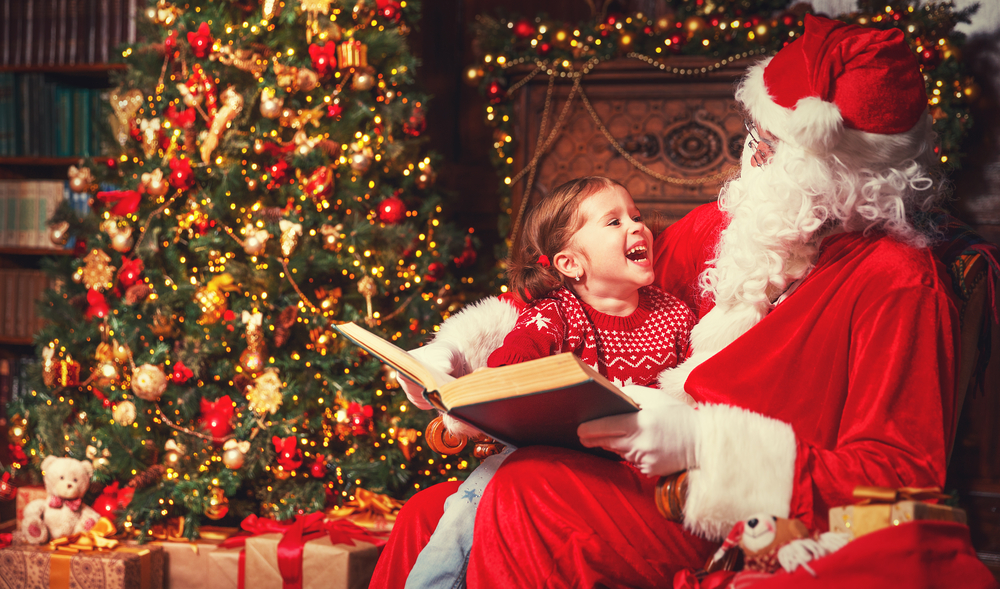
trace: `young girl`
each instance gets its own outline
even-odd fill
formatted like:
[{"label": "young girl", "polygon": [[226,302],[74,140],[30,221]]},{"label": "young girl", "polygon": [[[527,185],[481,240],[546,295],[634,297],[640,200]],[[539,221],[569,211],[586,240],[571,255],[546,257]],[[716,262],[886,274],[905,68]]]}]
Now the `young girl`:
[{"label": "young girl", "polygon": [[[488,367],[508,365],[563,352],[573,352],[618,386],[633,385],[656,386],[659,373],[687,358],[689,334],[696,318],[682,302],[650,285],[654,278],[650,251],[653,241],[652,232],[646,227],[628,191],[620,184],[605,177],[585,177],[564,184],[542,199],[525,219],[524,229],[507,265],[509,285],[528,305],[521,311],[515,327],[488,359]],[[407,579],[406,588],[463,587],[465,568],[472,539],[476,508],[486,484],[513,448],[486,459],[447,501],[442,518]]]}]

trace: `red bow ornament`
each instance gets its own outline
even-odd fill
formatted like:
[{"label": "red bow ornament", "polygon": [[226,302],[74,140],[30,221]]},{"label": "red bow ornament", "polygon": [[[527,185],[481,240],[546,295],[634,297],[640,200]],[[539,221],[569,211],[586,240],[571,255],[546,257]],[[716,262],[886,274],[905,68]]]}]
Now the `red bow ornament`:
[{"label": "red bow ornament", "polygon": [[116,203],[109,211],[112,215],[119,216],[126,216],[137,211],[141,197],[140,193],[134,190],[125,190],[121,191],[103,191],[96,194],[97,199],[107,204]]},{"label": "red bow ornament", "polygon": [[215,438],[221,438],[232,432],[232,427],[230,423],[234,413],[234,406],[232,401],[228,395],[224,396],[213,402],[205,400],[203,397],[200,402],[202,415],[201,420],[203,427],[207,428]]},{"label": "red bow ornament", "polygon": [[277,461],[282,468],[288,471],[294,470],[301,466],[303,459],[301,450],[298,447],[298,440],[296,436],[289,436],[283,439],[275,435],[272,439],[275,449],[278,454]]}]

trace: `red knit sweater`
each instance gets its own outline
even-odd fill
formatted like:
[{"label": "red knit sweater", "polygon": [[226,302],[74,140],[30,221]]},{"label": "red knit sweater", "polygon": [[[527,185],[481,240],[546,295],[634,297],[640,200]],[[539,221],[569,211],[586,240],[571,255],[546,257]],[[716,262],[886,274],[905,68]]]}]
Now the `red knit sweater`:
[{"label": "red knit sweater", "polygon": [[569,289],[561,288],[534,302],[521,311],[514,329],[507,335],[502,346],[492,353],[488,360],[488,367],[508,365],[564,352],[572,352],[617,385],[657,386],[657,377],[663,369],[675,366],[689,354],[689,336],[696,319],[686,305],[676,298],[654,287],[645,287],[640,290],[639,305],[631,315],[624,317],[613,316],[598,311],[581,301]]}]

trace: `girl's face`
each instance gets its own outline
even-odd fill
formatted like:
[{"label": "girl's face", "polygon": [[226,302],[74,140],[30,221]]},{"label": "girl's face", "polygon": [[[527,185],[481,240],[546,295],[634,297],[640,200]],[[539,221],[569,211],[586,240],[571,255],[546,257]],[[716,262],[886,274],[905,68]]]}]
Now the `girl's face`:
[{"label": "girl's face", "polygon": [[[654,279],[652,256],[653,235],[643,222],[640,214],[627,190],[620,186],[615,186],[600,191],[586,198],[580,205],[579,211],[584,225],[574,234],[568,251],[578,255],[572,256],[578,263],[577,274],[572,269],[568,274],[574,287],[582,286],[591,294],[604,298],[631,299],[639,288],[651,284]],[[576,275],[582,275],[581,282],[574,281]]]}]

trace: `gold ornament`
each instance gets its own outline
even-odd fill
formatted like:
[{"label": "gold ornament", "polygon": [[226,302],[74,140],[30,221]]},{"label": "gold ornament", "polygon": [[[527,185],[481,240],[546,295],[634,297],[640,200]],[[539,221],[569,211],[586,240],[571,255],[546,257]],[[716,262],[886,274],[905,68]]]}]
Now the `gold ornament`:
[{"label": "gold ornament", "polygon": [[274,89],[268,88],[264,88],[261,93],[260,112],[263,117],[273,119],[278,118],[282,114],[284,97],[277,97]]},{"label": "gold ornament", "polygon": [[[85,450],[85,455],[93,464],[95,470],[102,470],[107,468],[110,464],[108,458],[110,455],[110,451],[106,448],[100,449],[92,445],[88,445]],[[84,414],[84,420],[86,419],[86,415]]]},{"label": "gold ornament", "polygon": [[178,333],[178,329],[174,322],[175,317],[173,315],[169,316],[165,315],[160,309],[157,309],[153,317],[153,321],[150,327],[152,333],[157,336],[165,339],[175,337]]},{"label": "gold ornament", "polygon": [[483,69],[476,65],[472,65],[465,69],[463,75],[463,79],[467,85],[477,87],[484,74]]},{"label": "gold ornament", "polygon": [[243,310],[242,316],[242,320],[246,327],[246,332],[245,337],[247,344],[247,348],[240,356],[241,364],[247,371],[251,377],[255,377],[263,367],[265,354],[263,334],[261,329],[262,321],[262,314],[258,312],[252,313]]},{"label": "gold ornament", "polygon": [[372,89],[375,84],[375,76],[366,71],[358,71],[352,79],[352,89],[359,91],[367,91]]},{"label": "gold ornament", "polygon": [[259,139],[255,139],[253,148],[255,153],[259,155],[263,153],[265,149],[265,145],[264,141],[258,138]]},{"label": "gold ornament", "polygon": [[326,224],[322,225],[320,230],[322,242],[322,247],[327,250],[336,251],[339,249],[339,240],[340,234],[343,228],[342,224],[333,225]]},{"label": "gold ornament", "polygon": [[60,370],[59,363],[54,356],[55,352],[54,348],[50,346],[46,346],[42,351],[43,361],[43,381],[46,386],[51,387],[57,385]]},{"label": "gold ornament", "polygon": [[154,118],[150,120],[144,119],[140,120],[140,129],[142,137],[143,149],[146,159],[151,158],[157,153],[158,145],[158,137],[161,127],[160,118]]},{"label": "gold ornament", "polygon": [[769,40],[771,36],[771,29],[768,23],[760,22],[753,30],[756,41],[761,43],[765,42]]},{"label": "gold ornament", "polygon": [[218,487],[210,487],[209,494],[208,504],[205,508],[204,513],[209,519],[217,520],[222,518],[228,513],[229,505],[229,501],[222,489]]},{"label": "gold ornament", "polygon": [[654,29],[657,33],[665,33],[673,31],[675,26],[675,19],[673,15],[662,15],[655,20]]},{"label": "gold ornament", "polygon": [[275,59],[273,63],[273,68],[276,78],[277,85],[286,89],[286,91],[293,93],[300,90],[308,92],[319,86],[319,75],[315,72],[306,68],[299,68],[282,64]]},{"label": "gold ornament", "polygon": [[260,76],[263,72],[265,68],[265,60],[263,56],[250,49],[243,48],[235,49],[228,45],[222,45],[218,51],[213,51],[209,58],[243,71],[251,73],[255,78]]},{"label": "gold ornament", "polygon": [[407,460],[412,460],[416,452],[416,448],[418,435],[418,430],[410,428],[397,428],[396,440]]},{"label": "gold ornament", "polygon": [[265,249],[267,240],[270,238],[270,234],[264,229],[257,230],[251,225],[247,225],[244,232],[246,236],[243,242],[243,248],[246,253],[253,256],[260,255]]},{"label": "gold ornament", "polygon": [[90,170],[86,167],[82,167],[70,166],[68,172],[70,189],[74,192],[80,193],[89,191],[90,187],[94,182],[94,179]]},{"label": "gold ornament", "polygon": [[115,340],[112,340],[111,349],[112,347],[112,354],[114,361],[120,363],[124,363],[128,360],[129,356],[128,349]]},{"label": "gold ornament", "polygon": [[362,174],[366,173],[370,168],[373,157],[373,150],[368,146],[358,143],[351,144],[352,153],[349,157],[349,164],[352,169]]},{"label": "gold ornament", "polygon": [[143,364],[135,370],[132,376],[132,383],[131,387],[136,396],[147,401],[154,402],[158,401],[160,397],[166,389],[167,385],[166,375],[162,369],[158,366],[147,364]]},{"label": "gold ornament", "polygon": [[223,446],[223,454],[222,459],[225,466],[230,469],[237,470],[244,464],[246,454],[249,450],[250,446],[250,441],[238,441],[234,439],[228,439]]},{"label": "gold ornament", "polygon": [[184,452],[184,448],[178,444],[175,440],[171,439],[165,443],[164,447],[165,451],[163,457],[163,464],[169,468],[177,470],[182,460]]},{"label": "gold ornament", "polygon": [[307,18],[306,39],[307,43],[311,43],[313,35],[319,34],[319,14],[328,15],[332,0],[300,0],[301,10],[307,13]]},{"label": "gold ornament", "polygon": [[161,169],[155,169],[153,172],[141,174],[140,178],[142,186],[146,189],[146,193],[154,197],[160,197],[166,194],[169,189],[169,183],[163,179],[163,173]]},{"label": "gold ornament", "polygon": [[418,172],[415,181],[417,188],[422,190],[433,184],[436,180],[436,173],[428,162],[421,161],[418,165]]},{"label": "gold ornament", "polygon": [[308,155],[323,138],[321,135],[310,138],[304,129],[299,129],[293,137],[293,141],[296,146],[295,151],[297,155]]},{"label": "gold ornament", "polygon": [[131,229],[129,229],[113,236],[111,242],[111,248],[120,253],[126,253],[130,251],[133,244],[133,241],[131,237]]},{"label": "gold ornament", "polygon": [[277,17],[279,15],[284,4],[281,0],[264,0],[261,2],[262,14],[263,18],[270,21]]},{"label": "gold ornament", "polygon": [[110,99],[113,112],[109,119],[115,138],[123,148],[129,139],[131,121],[142,105],[144,100],[142,91],[136,89],[125,91],[116,90],[111,92]]},{"label": "gold ornament", "polygon": [[367,55],[367,45],[356,39],[348,39],[339,45],[337,48],[338,69],[360,68],[365,68],[368,66]]},{"label": "gold ornament", "polygon": [[221,319],[227,308],[226,293],[238,290],[232,275],[224,273],[215,277],[207,284],[196,292],[195,299],[201,307],[203,312],[198,321],[199,324],[212,324]]},{"label": "gold ornament", "polygon": [[117,423],[123,426],[130,426],[135,420],[137,413],[135,405],[130,401],[125,400],[116,404],[113,410],[113,417]]},{"label": "gold ornament", "polygon": [[685,20],[683,29],[686,34],[688,39],[690,39],[700,32],[705,30],[708,25],[704,18],[696,15],[692,15]]},{"label": "gold ornament", "polygon": [[10,443],[17,446],[24,446],[28,441],[26,436],[27,432],[28,422],[27,418],[23,417],[19,414],[15,414],[9,421],[8,428],[8,439]]},{"label": "gold ornament", "polygon": [[292,222],[285,219],[280,219],[279,224],[281,231],[280,243],[282,255],[288,258],[296,246],[298,239],[303,233],[301,224]]},{"label": "gold ornament", "polygon": [[367,313],[366,322],[370,325],[372,325],[374,320],[373,316],[372,297],[376,295],[378,291],[376,282],[367,274],[358,281],[358,291],[366,298],[367,308]]},{"label": "gold ornament", "polygon": [[158,0],[156,6],[147,8],[147,17],[155,23],[168,27],[172,26],[176,21],[178,17],[182,14],[182,11],[164,0]]},{"label": "gold ornament", "polygon": [[112,286],[111,281],[114,275],[116,268],[109,264],[111,257],[101,250],[93,249],[84,259],[84,266],[81,272],[83,283],[89,289],[94,289],[101,292]]},{"label": "gold ornament", "polygon": [[217,146],[223,131],[227,129],[233,119],[241,112],[244,101],[242,96],[230,86],[222,93],[221,99],[222,105],[213,118],[207,134],[203,140],[200,149],[200,154],[204,163],[210,163],[211,154]]},{"label": "gold ornament", "polygon": [[307,349],[312,349],[324,356],[328,353],[329,347],[332,343],[336,341],[334,331],[328,326],[313,328],[309,333],[311,343],[307,345]]},{"label": "gold ornament", "polygon": [[52,244],[58,246],[62,246],[66,244],[68,240],[68,231],[70,226],[68,222],[64,221],[54,223],[49,226],[49,239]]},{"label": "gold ornament", "polygon": [[283,400],[281,389],[282,383],[276,371],[271,369],[258,376],[252,384],[247,387],[246,394],[250,409],[261,416],[270,413],[275,413],[280,406]]}]

